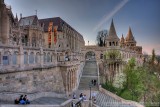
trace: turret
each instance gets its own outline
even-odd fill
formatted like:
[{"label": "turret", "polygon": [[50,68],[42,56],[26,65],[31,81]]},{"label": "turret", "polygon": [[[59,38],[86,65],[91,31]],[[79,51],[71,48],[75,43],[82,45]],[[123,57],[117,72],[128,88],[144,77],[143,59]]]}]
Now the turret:
[{"label": "turret", "polygon": [[113,18],[112,20],[109,32],[109,34],[106,38],[106,40],[105,40],[107,44],[106,43],[107,48],[109,46],[119,46],[119,40],[120,40],[117,35],[116,32],[114,25]]},{"label": "turret", "polygon": [[132,33],[132,31],[130,27],[129,28],[127,35],[125,39],[125,42],[126,46],[131,46],[129,47],[136,46],[136,42]]}]

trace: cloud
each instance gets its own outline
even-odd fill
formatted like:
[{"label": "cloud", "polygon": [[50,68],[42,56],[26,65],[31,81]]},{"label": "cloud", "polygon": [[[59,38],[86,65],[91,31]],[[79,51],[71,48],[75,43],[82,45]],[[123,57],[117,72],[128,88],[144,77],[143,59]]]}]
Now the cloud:
[{"label": "cloud", "polygon": [[120,9],[126,5],[127,2],[128,4],[129,0],[124,0],[117,5],[115,7],[110,13],[105,15],[102,19],[97,25],[98,26],[94,26],[96,27],[92,30],[95,32],[96,31],[105,23],[117,13]]}]

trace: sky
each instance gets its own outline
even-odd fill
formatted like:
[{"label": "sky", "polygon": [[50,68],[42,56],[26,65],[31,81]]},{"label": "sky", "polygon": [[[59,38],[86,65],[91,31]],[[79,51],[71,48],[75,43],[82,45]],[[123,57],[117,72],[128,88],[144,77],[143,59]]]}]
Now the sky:
[{"label": "sky", "polygon": [[83,35],[86,45],[88,45],[88,41],[89,41],[89,45],[94,45],[96,44],[96,40],[97,32],[104,29],[109,30],[110,25],[113,18],[115,27],[118,36],[120,39],[122,34],[126,37],[129,27],[131,27],[133,35],[134,36],[138,46],[142,46],[143,50],[143,52],[150,54],[151,54],[152,49],[154,48],[156,53],[160,55],[160,0],[5,0],[6,5],[11,5],[14,16],[16,16],[16,12],[19,18],[21,12],[23,17],[24,16],[28,16],[35,15],[37,9],[37,14],[39,19],[45,18],[56,17],[60,17],[64,20],[81,34]]}]

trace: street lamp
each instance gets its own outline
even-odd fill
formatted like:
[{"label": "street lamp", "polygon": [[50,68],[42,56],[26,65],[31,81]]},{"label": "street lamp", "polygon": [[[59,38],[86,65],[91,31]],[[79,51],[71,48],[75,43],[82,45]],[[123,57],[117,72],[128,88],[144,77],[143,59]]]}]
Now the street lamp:
[{"label": "street lamp", "polygon": [[91,100],[91,85],[90,88],[90,96],[89,100]]}]

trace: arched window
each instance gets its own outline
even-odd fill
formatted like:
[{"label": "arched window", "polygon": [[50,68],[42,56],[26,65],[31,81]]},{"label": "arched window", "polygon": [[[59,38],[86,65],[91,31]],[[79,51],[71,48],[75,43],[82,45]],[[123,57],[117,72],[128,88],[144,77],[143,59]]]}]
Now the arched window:
[{"label": "arched window", "polygon": [[43,61],[45,64],[46,60],[46,53],[44,53],[43,57]]},{"label": "arched window", "polygon": [[48,53],[47,56],[47,62],[50,62],[51,57],[50,59],[50,53]]},{"label": "arched window", "polygon": [[9,55],[10,57],[9,52],[4,52],[3,59],[3,65],[9,65]]},{"label": "arched window", "polygon": [[29,56],[29,63],[32,64],[34,63],[34,53],[32,51]]},{"label": "arched window", "polygon": [[40,53],[38,53],[40,52],[36,53],[35,61],[36,63],[40,63]]},{"label": "arched window", "polygon": [[12,61],[13,65],[16,65],[17,63],[17,58],[18,52],[14,52],[12,56]]},{"label": "arched window", "polygon": [[27,52],[24,52],[24,64],[28,64],[28,56]]}]

